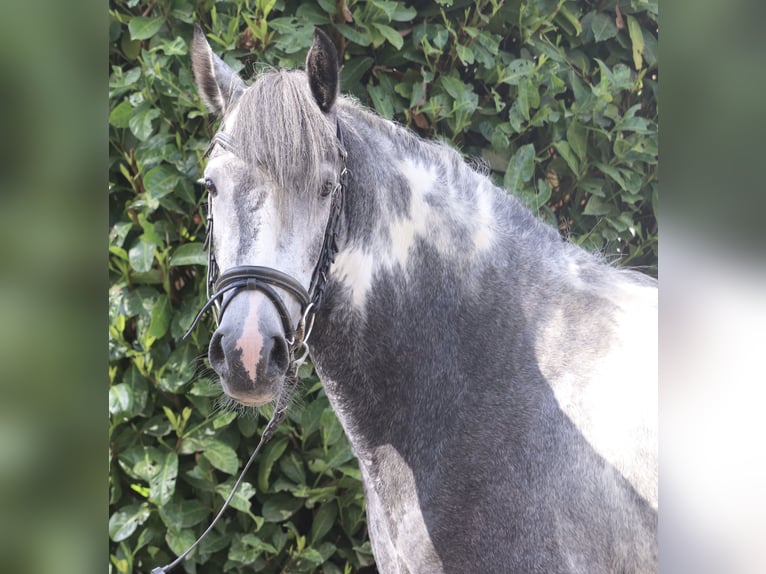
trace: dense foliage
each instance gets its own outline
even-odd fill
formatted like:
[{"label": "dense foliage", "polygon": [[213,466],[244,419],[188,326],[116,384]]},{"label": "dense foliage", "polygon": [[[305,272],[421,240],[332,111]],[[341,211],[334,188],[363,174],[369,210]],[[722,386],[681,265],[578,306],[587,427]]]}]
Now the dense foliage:
[{"label": "dense foliage", "polygon": [[[212,326],[205,322],[187,341],[180,338],[204,299],[204,195],[192,183],[201,176],[202,155],[215,126],[196,94],[187,50],[194,22],[202,25],[214,50],[247,78],[266,66],[301,67],[316,25],[331,33],[342,55],[342,90],[426,137],[443,138],[489,166],[497,183],[518,196],[574,241],[614,259],[657,272],[657,0],[549,0],[401,2],[390,1],[198,0],[112,0],[110,4],[109,318],[110,516],[110,572],[147,572],[183,551],[206,528],[255,444],[267,418],[220,409],[218,386],[203,357]],[[251,470],[230,511],[185,564],[187,572],[353,572],[374,565],[365,527],[363,498],[355,459],[310,365],[306,365],[300,396],[289,417]]]}]

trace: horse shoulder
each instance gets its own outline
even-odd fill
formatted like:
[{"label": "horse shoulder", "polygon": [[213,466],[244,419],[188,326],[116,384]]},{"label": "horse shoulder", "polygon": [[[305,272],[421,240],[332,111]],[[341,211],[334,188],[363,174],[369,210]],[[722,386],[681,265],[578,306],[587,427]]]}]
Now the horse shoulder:
[{"label": "horse shoulder", "polygon": [[554,346],[561,350],[552,361],[542,361],[541,370],[548,381],[561,408],[600,456],[616,468],[642,497],[656,510],[658,505],[658,430],[657,289],[651,282],[635,280],[625,272],[607,269],[608,281],[589,288],[599,304],[590,310],[590,316],[584,317],[576,340],[562,341],[561,333],[571,333],[573,328],[564,326],[566,311],[555,312],[541,331],[536,347],[542,356],[551,354],[547,350]]}]

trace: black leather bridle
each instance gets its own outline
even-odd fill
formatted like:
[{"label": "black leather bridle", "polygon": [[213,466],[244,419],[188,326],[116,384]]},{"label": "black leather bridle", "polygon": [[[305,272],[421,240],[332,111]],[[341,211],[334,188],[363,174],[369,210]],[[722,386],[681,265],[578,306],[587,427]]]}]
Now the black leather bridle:
[{"label": "black leather bridle", "polygon": [[[338,251],[337,239],[347,180],[346,153],[339,124],[336,129],[342,165],[338,180],[334,186],[322,190],[323,197],[329,195],[331,203],[320,254],[312,275],[308,290],[291,276],[274,268],[248,265],[235,266],[220,274],[214,255],[213,240],[212,195],[208,199],[208,211],[205,244],[208,254],[207,291],[208,300],[194,318],[184,338],[192,332],[205,312],[212,307],[216,308],[216,323],[219,323],[228,305],[235,296],[242,291],[255,290],[263,292],[275,307],[281,319],[290,354],[290,364],[305,357],[308,339],[312,329],[315,316],[322,302],[329,269]],[[294,328],[284,301],[275,288],[279,288],[290,294],[300,304],[301,318]],[[226,134],[220,133],[213,138],[210,149],[217,143],[232,151],[232,142]],[[295,355],[302,348],[304,352],[300,358]]]},{"label": "black leather bridle", "polygon": [[[322,188],[322,196],[330,195],[331,205],[320,254],[307,291],[296,279],[278,270],[267,267],[245,265],[234,267],[219,275],[219,270],[214,256],[212,226],[212,199],[209,195],[205,247],[208,251],[207,300],[192,322],[184,337],[190,334],[206,311],[212,307],[217,307],[216,320],[218,324],[229,302],[240,292],[248,290],[262,291],[275,307],[281,318],[289,350],[289,367],[272,415],[255,449],[248,460],[223,505],[206,530],[190,547],[169,564],[153,568],[150,574],[164,574],[182,562],[188,555],[213,528],[231,502],[240,484],[262,446],[272,437],[278,426],[285,418],[289,400],[297,384],[297,372],[308,353],[307,342],[311,332],[316,314],[322,303],[328,274],[338,250],[337,238],[349,172],[346,166],[347,155],[340,128],[337,125],[337,135],[342,164],[340,175],[334,186]],[[284,290],[300,303],[301,317],[294,330],[285,304],[276,288]],[[216,143],[233,152],[233,145],[227,134],[219,133],[213,139],[206,155]],[[301,355],[295,355],[301,349]]]}]

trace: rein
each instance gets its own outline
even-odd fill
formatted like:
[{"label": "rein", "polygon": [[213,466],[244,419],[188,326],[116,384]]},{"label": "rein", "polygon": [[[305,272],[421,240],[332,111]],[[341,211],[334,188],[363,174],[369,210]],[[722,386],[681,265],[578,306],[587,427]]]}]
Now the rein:
[{"label": "rein", "polygon": [[[208,251],[207,293],[208,299],[193,320],[183,337],[187,338],[195,328],[202,317],[211,308],[215,308],[215,318],[217,326],[230,301],[241,291],[254,290],[263,292],[272,303],[280,316],[289,350],[289,365],[282,388],[276,402],[274,411],[255,449],[248,460],[223,505],[206,530],[190,547],[169,564],[151,569],[151,574],[164,574],[181,563],[212,529],[230,504],[239,486],[263,445],[268,442],[281,422],[285,419],[290,399],[298,384],[298,371],[308,355],[308,342],[317,312],[322,304],[328,273],[338,251],[337,237],[349,171],[346,166],[347,155],[340,126],[336,123],[336,129],[342,161],[342,167],[337,184],[329,192],[331,204],[319,258],[313,271],[308,291],[295,279],[279,270],[268,267],[246,265],[236,266],[219,275],[219,269],[214,257],[213,238],[212,197],[208,195],[208,213],[204,246]],[[294,330],[285,303],[275,288],[283,289],[300,303],[301,317]],[[234,148],[227,134],[217,133],[205,155],[209,153],[216,142],[230,151]]]}]

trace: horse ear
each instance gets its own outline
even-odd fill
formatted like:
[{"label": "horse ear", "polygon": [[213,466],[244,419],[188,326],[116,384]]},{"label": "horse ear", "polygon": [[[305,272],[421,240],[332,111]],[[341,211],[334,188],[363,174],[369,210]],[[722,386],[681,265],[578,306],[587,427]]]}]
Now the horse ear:
[{"label": "horse ear", "polygon": [[209,109],[214,112],[223,113],[240,97],[246,86],[243,80],[221,58],[214,54],[207,41],[203,31],[199,26],[195,26],[191,49],[192,68],[200,95]]},{"label": "horse ear", "polygon": [[331,110],[337,98],[339,87],[339,69],[337,52],[335,46],[329,36],[320,29],[315,28],[313,43],[307,55],[306,62],[306,71],[312,93],[321,110],[326,113]]}]

